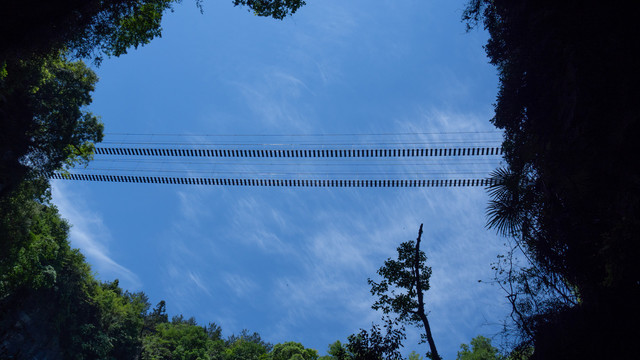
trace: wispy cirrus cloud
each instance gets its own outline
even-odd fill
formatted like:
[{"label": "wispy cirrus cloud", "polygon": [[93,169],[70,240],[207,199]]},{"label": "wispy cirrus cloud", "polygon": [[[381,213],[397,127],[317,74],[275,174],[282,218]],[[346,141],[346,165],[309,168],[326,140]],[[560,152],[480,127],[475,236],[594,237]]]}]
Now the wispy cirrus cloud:
[{"label": "wispy cirrus cloud", "polygon": [[[345,340],[347,336],[378,321],[381,315],[370,308],[374,300],[369,292],[367,277],[375,278],[377,270],[387,258],[396,256],[395,248],[402,242],[416,237],[419,224],[425,223],[424,246],[433,274],[427,298],[434,334],[453,357],[460,343],[467,342],[475,335],[492,333],[484,324],[496,321],[496,314],[504,313],[499,304],[503,303],[502,292],[476,280],[491,278],[490,263],[500,251],[500,240],[484,229],[484,214],[487,198],[482,188],[371,189],[277,188],[215,188],[206,191],[196,186],[176,192],[179,213],[167,227],[167,268],[171,269],[164,282],[172,304],[184,313],[192,314],[200,307],[206,307],[206,317],[200,321],[216,321],[232,333],[248,327],[267,335],[272,342],[296,339],[311,327],[320,329],[315,343],[304,343],[321,350],[336,339]],[[399,114],[395,122],[394,132],[429,132],[480,131],[488,128],[474,123],[480,120],[468,115],[434,110],[412,109],[413,113]],[[418,330],[409,330],[410,338],[406,344],[418,344]],[[431,140],[425,134],[419,141]],[[241,315],[232,310],[243,308]]]},{"label": "wispy cirrus cloud", "polygon": [[312,95],[309,88],[302,79],[293,73],[277,67],[265,66],[256,75],[242,82],[234,81],[235,86],[243,101],[255,115],[257,123],[261,123],[267,128],[287,129],[287,133],[295,132],[304,133],[312,129],[312,125],[308,121],[308,116],[303,105],[305,98]]},{"label": "wispy cirrus cloud", "polygon": [[232,292],[238,297],[242,297],[251,296],[259,287],[254,280],[248,277],[237,274],[226,273],[223,277],[224,281]]},{"label": "wispy cirrus cloud", "polygon": [[141,282],[138,276],[128,269],[120,264],[111,257],[108,245],[111,240],[111,236],[108,228],[105,224],[101,215],[90,210],[89,206],[83,200],[80,191],[69,191],[66,184],[61,181],[52,181],[52,193],[53,201],[63,218],[67,219],[71,225],[70,238],[71,245],[80,249],[98,273],[102,279],[109,280],[113,278],[119,278],[122,286],[129,289],[136,289],[141,287]]}]

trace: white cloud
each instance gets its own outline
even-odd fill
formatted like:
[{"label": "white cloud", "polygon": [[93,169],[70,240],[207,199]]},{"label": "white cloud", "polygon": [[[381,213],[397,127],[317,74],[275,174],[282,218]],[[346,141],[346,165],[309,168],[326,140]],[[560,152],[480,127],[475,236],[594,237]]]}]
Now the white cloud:
[{"label": "white cloud", "polygon": [[245,196],[238,199],[231,209],[233,230],[231,232],[236,240],[252,247],[256,247],[268,253],[287,254],[292,252],[290,245],[285,243],[277,233],[280,232],[288,226],[295,226],[292,224],[287,224],[283,214],[280,210],[262,202],[253,197]]},{"label": "white cloud", "polygon": [[234,292],[237,297],[243,297],[255,295],[254,292],[258,289],[258,285],[254,281],[247,277],[237,274],[226,273],[223,277],[224,281],[232,292]]},{"label": "white cloud", "polygon": [[303,105],[305,97],[312,95],[308,86],[297,76],[278,67],[265,66],[252,74],[248,80],[242,82],[234,81],[235,86],[242,96],[243,100],[256,116],[256,123],[262,123],[266,128],[286,129],[286,133],[306,133],[313,127],[308,122],[308,118]]},{"label": "white cloud", "polygon": [[192,271],[189,271],[188,274],[189,279],[201,290],[208,295],[211,296],[211,294],[208,289],[204,282],[201,278],[200,275]]},{"label": "white cloud", "polygon": [[63,218],[67,219],[72,226],[70,233],[70,242],[73,247],[78,247],[87,258],[93,269],[97,271],[103,280],[109,280],[114,277],[119,278],[122,286],[128,289],[139,289],[142,285],[138,276],[128,269],[118,263],[109,254],[108,243],[112,240],[108,228],[105,224],[101,215],[90,210],[89,206],[84,202],[78,191],[70,191],[62,181],[52,181],[52,193],[53,201]]}]

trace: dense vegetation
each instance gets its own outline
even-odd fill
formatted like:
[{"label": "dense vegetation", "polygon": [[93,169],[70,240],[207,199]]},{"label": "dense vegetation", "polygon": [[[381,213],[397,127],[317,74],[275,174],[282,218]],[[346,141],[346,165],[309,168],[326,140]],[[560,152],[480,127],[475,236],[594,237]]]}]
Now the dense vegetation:
[{"label": "dense vegetation", "polygon": [[[7,359],[204,359],[227,360],[343,360],[402,359],[400,351],[404,337],[404,328],[397,328],[397,322],[388,318],[383,326],[375,325],[349,337],[344,345],[339,340],[328,346],[328,355],[320,357],[315,349],[306,349],[301,343],[289,342],[273,345],[261,339],[259,334],[246,331],[224,338],[220,327],[214,323],[200,327],[194,318],[185,319],[182,315],[175,316],[169,321],[164,300],[152,308],[146,295],[142,292],[132,293],[120,288],[117,280],[106,282],[96,280],[80,251],[70,248],[68,240],[69,226],[50,202],[49,187],[46,178],[22,182],[11,195],[0,198],[0,229],[2,238],[12,240],[2,242],[0,262],[0,358]],[[477,352],[464,347],[464,354]],[[491,356],[477,359],[495,359],[495,350]],[[420,359],[415,352],[411,358]],[[484,349],[488,346],[485,338]]]},{"label": "dense vegetation", "polygon": [[68,239],[69,226],[52,204],[47,179],[39,178],[22,182],[11,194],[0,198],[0,229],[2,238],[0,264],[0,358],[7,359],[204,359],[227,360],[344,360],[401,359],[400,350],[404,336],[403,329],[394,328],[396,321],[388,320],[383,326],[373,325],[371,331],[363,330],[349,337],[344,345],[338,341],[330,345],[326,356],[319,357],[318,352],[293,341],[273,345],[261,339],[259,334],[246,331],[224,338],[220,327],[214,323],[199,327],[195,319],[178,315],[169,320],[163,300],[152,308],[146,295],[142,292],[132,293],[120,288],[117,280],[102,283],[96,279],[81,253],[70,247]]},{"label": "dense vegetation", "polygon": [[635,158],[637,137],[640,133],[640,113],[634,103],[640,98],[639,75],[633,54],[640,50],[635,17],[640,7],[637,2],[613,4],[591,1],[472,0],[464,16],[472,26],[480,20],[491,36],[485,48],[492,64],[498,68],[500,83],[493,124],[505,132],[504,148],[507,167],[494,173],[498,185],[490,189],[489,224],[514,241],[514,248],[526,257],[531,266],[514,269],[510,253],[497,264],[498,279],[509,292],[520,345],[524,349],[534,345],[534,358],[621,358],[634,356],[635,325],[640,318],[637,305],[640,301],[640,164]]}]

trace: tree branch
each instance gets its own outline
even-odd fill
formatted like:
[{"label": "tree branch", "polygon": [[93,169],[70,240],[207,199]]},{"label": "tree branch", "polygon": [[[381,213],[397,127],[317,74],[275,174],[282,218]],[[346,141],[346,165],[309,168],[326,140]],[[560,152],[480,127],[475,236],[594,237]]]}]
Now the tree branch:
[{"label": "tree branch", "polygon": [[419,233],[416,242],[415,255],[414,268],[414,272],[415,284],[417,292],[418,300],[418,305],[417,314],[421,319],[425,328],[426,335],[431,351],[434,360],[442,360],[438,353],[435,344],[426,314],[424,310],[424,302],[420,279],[420,246],[421,238],[423,231],[423,224],[421,224],[419,229]]}]

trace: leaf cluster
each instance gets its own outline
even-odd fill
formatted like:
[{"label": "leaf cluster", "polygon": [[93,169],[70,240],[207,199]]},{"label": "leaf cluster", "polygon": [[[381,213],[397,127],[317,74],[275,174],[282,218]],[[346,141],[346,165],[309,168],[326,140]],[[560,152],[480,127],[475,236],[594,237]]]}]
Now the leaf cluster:
[{"label": "leaf cluster", "polygon": [[70,62],[59,53],[47,56],[5,63],[5,74],[0,80],[0,196],[7,194],[22,181],[48,175],[55,170],[87,162],[92,158],[94,143],[101,141],[103,136],[103,126],[99,119],[85,108],[92,102],[91,95],[98,80],[96,74],[80,61]]},{"label": "leaf cluster", "polygon": [[290,341],[291,342],[280,343],[282,344],[276,344],[271,351],[270,356],[270,360],[318,360],[318,354],[316,350],[312,349],[305,349],[303,345],[299,343]]},{"label": "leaf cluster", "polygon": [[499,354],[499,350],[491,345],[491,340],[481,335],[475,337],[471,340],[470,345],[466,344],[461,344],[461,350],[457,352],[456,360],[501,360],[505,359]]},{"label": "leaf cluster", "polygon": [[124,358],[138,350],[144,315],[148,307],[146,296],[141,293],[130,293],[120,289],[117,282],[101,283],[95,279],[88,264],[78,250],[70,247],[68,240],[69,225],[59,215],[56,208],[49,203],[48,184],[44,178],[36,181],[22,183],[12,195],[0,199],[0,231],[3,251],[0,255],[0,338],[3,344],[0,354],[1,358],[12,358],[18,354],[25,358],[44,356],[50,357],[62,355],[67,358]]},{"label": "leaf cluster", "polygon": [[270,17],[281,20],[290,15],[293,15],[298,9],[306,4],[304,0],[233,0],[234,6],[240,5],[249,7],[250,11],[251,11],[258,16]]},{"label": "leaf cluster", "polygon": [[[397,249],[398,256],[397,260],[389,258],[377,272],[382,278],[380,283],[368,278],[368,282],[371,287],[371,292],[377,299],[371,307],[376,310],[382,310],[384,314],[396,313],[400,321],[415,324],[421,323],[422,319],[419,314],[418,287],[415,264],[416,260],[416,242],[412,240],[402,243]],[[430,288],[429,281],[432,270],[426,263],[427,256],[423,251],[419,251],[418,255],[419,286],[422,291],[426,291]]]},{"label": "leaf cluster", "polygon": [[98,65],[105,56],[119,56],[126,53],[129,48],[147,44],[154,38],[161,35],[161,21],[164,12],[171,9],[179,0],[75,0],[61,2],[54,2],[39,0],[8,1],[0,9],[0,33],[5,34],[0,41],[0,61],[10,59],[26,59],[63,51],[77,58],[92,58]]},{"label": "leaf cluster", "polygon": [[402,341],[406,338],[404,326],[397,327],[399,322],[388,317],[384,321],[384,325],[372,324],[370,331],[362,329],[358,334],[349,335],[346,347],[348,356],[347,358],[353,360],[401,360],[402,356],[400,352],[402,346]]}]

